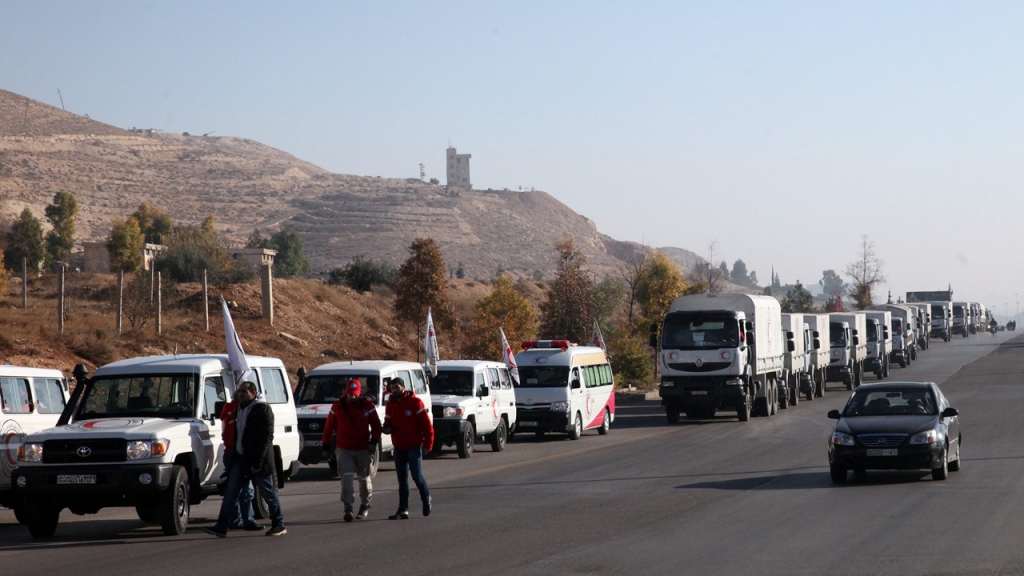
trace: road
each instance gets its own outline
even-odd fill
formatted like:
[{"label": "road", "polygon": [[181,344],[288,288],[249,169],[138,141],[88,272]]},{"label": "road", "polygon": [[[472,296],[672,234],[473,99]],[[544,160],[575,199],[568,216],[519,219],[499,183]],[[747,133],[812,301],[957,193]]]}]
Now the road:
[{"label": "road", "polygon": [[472,458],[460,461],[452,450],[424,465],[435,501],[435,513],[424,519],[415,507],[409,521],[386,521],[398,504],[392,464],[385,460],[375,482],[374,508],[368,521],[342,523],[338,484],[322,466],[305,469],[281,492],[289,534],[280,538],[234,532],[224,541],[201,533],[217,515],[221,499],[213,498],[194,508],[188,533],[173,539],[138,521],[132,509],[110,509],[79,518],[64,510],[55,538],[34,542],[8,511],[0,511],[0,564],[5,574],[71,573],[80,574],[141,573],[151,576],[197,570],[212,574],[256,573],[531,574],[573,573],[636,574],[985,574],[1024,573],[1024,550],[1018,541],[1024,532],[1024,379],[1024,338],[1002,333],[935,344],[907,369],[894,368],[890,379],[937,381],[960,413],[963,429],[963,469],[942,482],[932,481],[928,472],[872,472],[841,487],[830,484],[825,443],[834,422],[824,416],[829,409],[841,407],[849,393],[834,385],[824,397],[744,424],[731,417],[669,425],[656,401],[621,407],[609,436],[588,432],[581,440],[515,438],[504,453],[493,453],[482,443]]}]

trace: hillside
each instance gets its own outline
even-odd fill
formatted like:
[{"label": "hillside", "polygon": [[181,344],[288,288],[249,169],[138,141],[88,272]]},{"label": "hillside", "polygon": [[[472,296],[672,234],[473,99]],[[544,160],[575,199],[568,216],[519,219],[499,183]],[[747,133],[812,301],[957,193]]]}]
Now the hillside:
[{"label": "hillside", "polygon": [[79,242],[105,238],[113,218],[131,213],[143,200],[169,213],[176,222],[196,223],[214,213],[219,229],[230,241],[240,245],[253,228],[291,227],[302,234],[315,271],[326,271],[360,254],[397,265],[406,257],[406,249],[415,237],[434,237],[452,269],[461,262],[469,278],[490,278],[499,266],[524,278],[538,271],[550,278],[556,264],[553,245],[565,233],[572,235],[587,254],[591,268],[599,274],[612,272],[638,244],[617,241],[599,233],[593,222],[544,192],[518,192],[489,190],[453,191],[417,180],[334,174],[279,150],[242,138],[189,136],[148,129],[128,130],[104,124],[0,89],[0,216],[9,220],[27,206],[39,217],[57,190],[70,191],[77,196],[81,209],[77,233]]}]

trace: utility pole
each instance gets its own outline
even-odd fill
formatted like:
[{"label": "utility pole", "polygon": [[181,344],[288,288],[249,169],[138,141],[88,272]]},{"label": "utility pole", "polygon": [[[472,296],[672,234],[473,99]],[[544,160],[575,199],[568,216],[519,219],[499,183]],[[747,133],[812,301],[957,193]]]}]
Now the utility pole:
[{"label": "utility pole", "polygon": [[62,110],[66,111],[63,101],[60,89],[58,88],[57,90],[60,101],[62,106]]}]

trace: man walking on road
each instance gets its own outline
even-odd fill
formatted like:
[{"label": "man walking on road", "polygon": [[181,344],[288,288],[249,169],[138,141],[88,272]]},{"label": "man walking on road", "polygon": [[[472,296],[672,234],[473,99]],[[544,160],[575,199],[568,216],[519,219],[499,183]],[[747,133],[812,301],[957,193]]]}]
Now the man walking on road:
[{"label": "man walking on road", "polygon": [[422,502],[424,516],[430,516],[432,503],[427,484],[422,472],[422,451],[431,449],[434,435],[432,424],[424,404],[414,393],[405,391],[405,382],[400,378],[393,378],[390,384],[391,394],[387,404],[383,432],[391,435],[399,489],[399,509],[390,519],[409,519],[408,505],[409,493],[408,477],[410,472],[419,492]]},{"label": "man walking on road", "polygon": [[[350,522],[354,519],[364,520],[368,515],[372,496],[371,458],[375,457],[381,434],[381,424],[374,403],[361,394],[361,384],[359,380],[352,379],[346,385],[345,395],[331,406],[322,438],[322,446],[326,458],[329,454],[331,439],[336,435],[335,455],[342,485],[341,497],[344,507],[344,522]],[[357,515],[353,516],[354,494],[354,477],[358,479],[361,504]]]},{"label": "man walking on road", "polygon": [[286,533],[279,499],[274,484],[273,432],[274,426],[274,416],[272,410],[263,397],[258,395],[255,383],[244,381],[239,386],[238,393],[239,407],[236,415],[234,429],[235,445],[226,490],[217,522],[214,527],[203,530],[222,539],[227,536],[229,525],[235,513],[239,494],[247,482],[251,480],[268,505],[272,526],[266,533],[267,536],[279,536]]},{"label": "man walking on road", "polygon": [[[231,467],[235,441],[234,435],[235,427],[235,417],[239,406],[238,389],[231,401],[225,404],[219,416],[222,427],[222,438],[224,446],[224,454],[223,458],[225,471],[221,478],[228,476]],[[247,481],[240,492],[230,525],[230,529],[243,529],[247,531],[258,531],[264,527],[255,521],[252,504],[254,496],[254,491],[251,481]]]}]

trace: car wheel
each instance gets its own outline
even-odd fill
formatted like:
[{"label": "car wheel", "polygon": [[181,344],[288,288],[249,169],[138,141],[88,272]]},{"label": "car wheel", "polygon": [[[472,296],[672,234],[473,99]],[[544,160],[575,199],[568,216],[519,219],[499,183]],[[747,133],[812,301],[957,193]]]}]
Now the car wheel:
[{"label": "car wheel", "polygon": [[369,473],[371,478],[375,477],[379,467],[381,459],[382,453],[382,449],[378,441],[374,453],[370,454]]},{"label": "car wheel", "polygon": [[25,505],[25,511],[27,515],[27,524],[30,534],[35,538],[49,538],[53,536],[59,522],[59,516],[62,509],[48,503],[32,500],[28,500]]},{"label": "car wheel", "polygon": [[468,458],[472,456],[475,442],[475,428],[471,421],[467,425],[463,433],[457,442],[457,450],[459,458]]},{"label": "car wheel", "polygon": [[498,427],[490,434],[490,442],[492,449],[492,451],[497,452],[503,451],[505,447],[507,439],[507,431],[504,420],[500,418],[499,420]]},{"label": "car wheel", "polygon": [[135,510],[140,520],[146,523],[155,524],[160,522],[159,509],[159,503],[155,501],[136,505]]},{"label": "car wheel", "polygon": [[159,494],[159,516],[164,535],[174,536],[183,534],[188,526],[190,507],[190,501],[188,474],[184,467],[175,465],[172,471],[170,485]]},{"label": "car wheel", "polygon": [[941,456],[941,467],[932,469],[932,476],[933,480],[940,481],[945,480],[948,476],[948,472],[949,468],[947,460],[948,460],[948,446],[943,448]]},{"label": "car wheel", "polygon": [[950,462],[948,466],[948,470],[951,471],[956,472],[961,470],[961,458],[960,441],[958,438],[957,445],[954,459]]},{"label": "car wheel", "polygon": [[610,411],[606,408],[604,411],[604,415],[603,419],[602,424],[598,429],[599,435],[607,435],[610,429],[611,419],[610,415]]},{"label": "car wheel", "polygon": [[678,405],[674,402],[668,402],[665,408],[667,420],[669,424],[675,424],[679,423],[680,419],[680,410]]},{"label": "car wheel", "polygon": [[837,484],[842,483],[846,483],[847,479],[847,470],[843,468],[830,464],[830,474],[832,482]]},{"label": "car wheel", "polygon": [[583,429],[582,420],[581,415],[577,412],[575,416],[573,424],[573,428],[569,432],[569,438],[572,440],[577,440],[581,437]]}]

